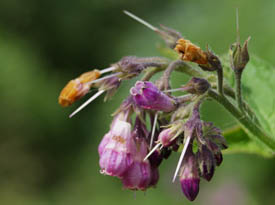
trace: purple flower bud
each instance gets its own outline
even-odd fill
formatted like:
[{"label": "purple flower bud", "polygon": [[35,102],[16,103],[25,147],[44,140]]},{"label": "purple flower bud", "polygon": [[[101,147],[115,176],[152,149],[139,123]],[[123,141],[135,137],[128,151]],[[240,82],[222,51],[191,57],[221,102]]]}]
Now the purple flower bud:
[{"label": "purple flower bud", "polygon": [[207,146],[212,153],[213,153],[216,163],[217,167],[218,166],[222,163],[223,159],[223,157],[219,146],[210,140],[207,141]]},{"label": "purple flower bud", "polygon": [[175,144],[178,136],[183,133],[184,129],[184,122],[181,120],[174,122],[168,126],[170,127],[163,130],[162,130],[158,136],[158,140],[157,142],[161,144],[164,148],[165,147],[171,146]]},{"label": "purple flower bud", "polygon": [[216,165],[219,166],[221,165],[219,164],[221,164],[223,160],[223,156],[221,152],[218,152],[214,154],[215,159],[216,161]]},{"label": "purple flower bud", "polygon": [[180,181],[182,190],[186,197],[191,201],[193,201],[196,197],[199,191],[199,187],[200,179],[199,175],[198,168],[195,156],[194,156],[193,153],[186,155],[186,157],[184,161],[180,176]]},{"label": "purple flower bud", "polygon": [[158,110],[159,111],[170,112],[176,109],[176,104],[174,100],[170,97],[164,93],[159,90],[152,82],[146,81],[137,81],[134,88],[133,86],[130,91],[130,92],[137,106],[138,106],[144,109]]},{"label": "purple flower bud", "polygon": [[210,181],[214,174],[215,168],[215,162],[214,157],[211,151],[204,145],[203,145],[201,150],[198,153],[197,151],[197,156],[200,170],[201,174],[201,176],[207,180],[208,181]]},{"label": "purple flower bud", "polygon": [[162,147],[167,147],[174,143],[175,141],[176,140],[172,138],[175,136],[175,133],[172,132],[174,131],[170,128],[167,129],[163,129],[165,130],[161,131],[158,137],[158,141],[164,146]]},{"label": "purple flower bud", "polygon": [[133,162],[133,158],[131,153],[134,152],[135,147],[133,139],[131,137],[131,124],[116,117],[113,123],[110,131],[104,137],[99,146],[98,150],[100,155],[100,159],[99,163],[101,168],[101,172],[108,175],[113,176],[121,177],[125,172],[129,168]]},{"label": "purple flower bud", "polygon": [[144,159],[147,154],[147,145],[145,141],[145,139],[138,139],[137,147],[136,152],[134,155],[134,160],[132,164],[127,170],[123,176],[122,181],[123,184],[125,188],[133,190],[145,190],[149,187],[152,180],[151,166],[150,165],[149,160],[144,160]]},{"label": "purple flower bud", "polygon": [[149,160],[152,167],[158,167],[161,163],[163,159],[163,157],[160,150],[158,149],[156,150],[150,155]]},{"label": "purple flower bud", "polygon": [[159,172],[158,168],[152,168],[151,173],[151,179],[150,186],[154,186],[152,187],[156,186],[157,182],[158,184],[159,176]]},{"label": "purple flower bud", "polygon": [[193,77],[187,84],[183,86],[183,90],[187,91],[188,93],[200,95],[204,94],[210,87],[210,85],[208,81],[204,79],[200,78]]}]

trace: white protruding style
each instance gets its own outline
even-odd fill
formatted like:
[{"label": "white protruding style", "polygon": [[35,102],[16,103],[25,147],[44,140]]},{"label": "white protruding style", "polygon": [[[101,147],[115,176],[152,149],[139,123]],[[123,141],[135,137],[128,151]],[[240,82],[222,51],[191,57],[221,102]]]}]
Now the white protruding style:
[{"label": "white protruding style", "polygon": [[152,149],[153,141],[155,133],[156,126],[158,115],[158,113],[156,113],[154,119],[152,130],[150,142],[150,149]]},{"label": "white protruding style", "polygon": [[125,10],[123,11],[126,15],[130,16],[130,17],[144,25],[150,29],[156,32],[156,31],[160,30],[149,23],[133,14]]},{"label": "white protruding style", "polygon": [[105,90],[101,90],[99,91],[94,95],[90,98],[78,108],[69,116],[71,118],[72,117],[80,111],[86,106],[94,100],[99,96],[105,92]]},{"label": "white protruding style", "polygon": [[108,68],[101,70],[100,69],[100,74],[102,74],[113,71],[117,68],[114,66]]},{"label": "white protruding style", "polygon": [[176,178],[181,165],[183,160],[188,146],[191,138],[192,137],[188,136],[184,145],[184,147],[181,154],[180,158],[178,162],[174,176],[172,182],[174,182]]},{"label": "white protruding style", "polygon": [[151,156],[153,152],[161,146],[161,145],[159,142],[146,156],[144,159],[145,162],[150,156]]},{"label": "white protruding style", "polygon": [[111,74],[101,78],[94,80],[90,82],[87,82],[88,85],[99,82],[103,80],[104,80],[117,76],[121,74],[121,72],[119,72],[117,73]]}]

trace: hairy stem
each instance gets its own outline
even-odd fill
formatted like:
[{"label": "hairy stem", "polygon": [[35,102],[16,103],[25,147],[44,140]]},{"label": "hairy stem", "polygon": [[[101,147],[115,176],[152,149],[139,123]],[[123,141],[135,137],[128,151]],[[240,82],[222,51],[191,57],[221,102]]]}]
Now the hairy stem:
[{"label": "hairy stem", "polygon": [[275,150],[275,140],[268,135],[259,125],[254,123],[248,116],[244,114],[234,105],[225,97],[220,95],[215,91],[211,89],[208,91],[208,95],[222,105],[228,111],[239,121],[242,126],[243,129],[248,132],[257,139],[258,139],[262,142],[273,151]]},{"label": "hairy stem", "polygon": [[242,71],[235,71],[236,88],[236,96],[239,109],[243,112],[244,111],[243,107],[242,96],[241,83],[241,79]]},{"label": "hairy stem", "polygon": [[173,71],[180,66],[182,66],[187,67],[188,65],[184,62],[180,60],[176,60],[176,61],[171,62],[167,68],[165,70],[163,74],[162,80],[163,82],[163,88],[160,88],[166,90],[170,89],[170,78]]},{"label": "hairy stem", "polygon": [[218,84],[218,90],[221,96],[222,94],[223,96],[223,70],[224,69],[220,68],[218,69],[217,70]]}]

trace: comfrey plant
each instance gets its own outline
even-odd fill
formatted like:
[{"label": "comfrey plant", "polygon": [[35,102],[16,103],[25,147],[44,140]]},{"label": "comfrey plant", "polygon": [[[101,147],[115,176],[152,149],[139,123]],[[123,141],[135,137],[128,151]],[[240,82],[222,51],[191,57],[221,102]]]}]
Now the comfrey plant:
[{"label": "comfrey plant", "polygon": [[[119,178],[126,189],[144,191],[151,187],[155,187],[159,179],[159,167],[164,159],[168,159],[172,152],[181,152],[172,181],[178,177],[184,194],[190,201],[194,200],[198,194],[201,177],[210,182],[216,169],[223,162],[222,150],[227,149],[227,143],[220,129],[214,126],[213,122],[207,122],[201,119],[200,108],[205,100],[214,100],[218,102],[236,118],[241,126],[246,132],[255,136],[268,147],[274,150],[275,144],[263,129],[258,119],[248,104],[242,99],[241,80],[242,74],[249,60],[248,47],[248,38],[242,47],[239,40],[230,47],[230,68],[224,68],[219,57],[208,49],[204,50],[182,37],[180,33],[172,29],[162,26],[160,30],[125,10],[126,14],[156,32],[166,43],[167,49],[178,54],[178,59],[174,60],[160,57],[143,57],[127,56],[103,70],[94,70],[83,74],[79,77],[69,82],[62,91],[59,98],[59,103],[63,106],[68,106],[88,93],[91,88],[98,88],[98,92],[71,114],[70,118],[99,96],[106,92],[105,100],[109,99],[115,92],[123,81],[144,74],[129,91],[129,96],[123,102],[114,114],[110,129],[104,136],[98,148],[98,152],[100,157],[99,164],[102,174]],[[192,77],[190,80],[179,88],[171,88],[170,77],[173,71],[182,72]],[[224,77],[232,74],[236,85],[231,87]],[[161,77],[154,82],[150,81],[151,77],[163,70]],[[183,92],[180,96],[172,95],[174,91]],[[112,73],[105,76],[100,78],[104,73]],[[135,119],[134,123],[131,119]]]}]

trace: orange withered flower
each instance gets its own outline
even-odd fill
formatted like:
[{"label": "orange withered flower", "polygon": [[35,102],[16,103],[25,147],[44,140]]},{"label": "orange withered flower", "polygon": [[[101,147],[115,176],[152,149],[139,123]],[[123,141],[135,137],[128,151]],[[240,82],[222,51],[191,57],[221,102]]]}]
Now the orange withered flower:
[{"label": "orange withered flower", "polygon": [[199,47],[195,45],[188,40],[186,40],[182,38],[180,38],[177,42],[176,47],[173,49],[176,51],[180,54],[181,54],[181,59],[187,61],[194,62],[201,65],[206,64],[208,63],[207,56],[205,52]]},{"label": "orange withered flower", "polygon": [[91,87],[91,84],[88,82],[90,82],[97,79],[101,75],[100,71],[95,69],[96,70],[94,70],[87,72],[84,73],[77,78],[70,81],[67,84],[62,90],[59,96],[58,101],[61,106],[65,107],[70,105],[74,103],[74,102],[82,97],[88,93]]}]

